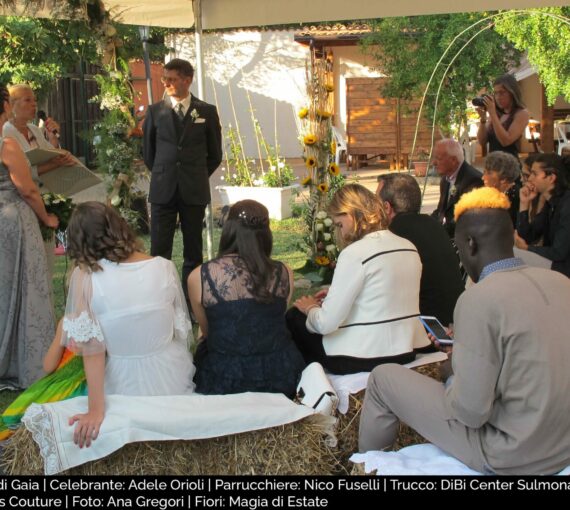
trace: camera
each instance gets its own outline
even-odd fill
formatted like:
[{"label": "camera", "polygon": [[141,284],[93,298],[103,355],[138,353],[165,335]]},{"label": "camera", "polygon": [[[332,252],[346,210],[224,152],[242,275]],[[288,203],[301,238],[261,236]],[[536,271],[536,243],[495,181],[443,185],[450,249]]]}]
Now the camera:
[{"label": "camera", "polygon": [[473,106],[479,107],[481,108],[485,108],[485,98],[490,96],[486,95],[483,95],[485,96],[480,96],[473,98],[472,102]]}]

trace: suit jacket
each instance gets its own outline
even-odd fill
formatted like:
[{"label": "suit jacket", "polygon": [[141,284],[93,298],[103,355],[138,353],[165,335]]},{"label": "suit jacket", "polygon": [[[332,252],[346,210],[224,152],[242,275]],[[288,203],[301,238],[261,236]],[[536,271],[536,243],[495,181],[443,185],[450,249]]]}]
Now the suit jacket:
[{"label": "suit jacket", "polygon": [[[144,136],[143,152],[145,164],[151,171],[149,202],[157,204],[165,204],[169,202],[178,188],[183,201],[186,205],[206,205],[210,200],[209,177],[221,163],[222,153],[221,127],[217,111],[215,107],[192,96],[190,106],[182,122],[173,110],[170,98],[149,106],[143,126]],[[197,116],[191,116],[195,109]]]},{"label": "suit jacket", "polygon": [[454,212],[455,205],[463,194],[475,188],[483,186],[482,175],[478,170],[464,161],[459,170],[455,183],[455,193],[448,197],[450,184],[443,176],[440,181],[440,197],[437,209],[432,214],[439,222],[443,224],[450,237],[454,236],[455,227]]},{"label": "suit jacket", "polygon": [[443,227],[434,219],[424,214],[410,213],[400,213],[395,216],[390,224],[389,229],[395,234],[412,242],[418,251],[422,265],[422,271],[420,285],[420,311],[421,315],[436,316],[445,326],[453,321],[453,312],[458,298],[464,290],[464,286],[459,268],[459,261],[448,235]]}]

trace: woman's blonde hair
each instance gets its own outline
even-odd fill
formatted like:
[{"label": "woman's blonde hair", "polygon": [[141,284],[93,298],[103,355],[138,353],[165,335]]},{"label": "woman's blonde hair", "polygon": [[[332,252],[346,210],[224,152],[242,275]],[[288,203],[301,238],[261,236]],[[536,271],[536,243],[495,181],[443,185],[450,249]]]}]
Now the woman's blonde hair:
[{"label": "woman's blonde hair", "polygon": [[78,204],[75,208],[70,220],[67,231],[68,241],[68,254],[75,264],[85,269],[89,269],[94,272],[102,269],[97,260],[106,259],[117,263],[125,260],[136,251],[143,251],[143,245],[125,221],[115,209],[100,202],[91,201]]},{"label": "woman's blonde hair", "polygon": [[33,95],[34,93],[33,89],[27,84],[17,84],[8,86],[8,90],[10,97],[11,105],[16,101],[21,98],[22,94],[25,92],[31,92]]},{"label": "woman's blonde hair", "polygon": [[339,235],[335,236],[340,247],[344,247],[354,242],[359,240],[366,235],[372,232],[387,229],[387,217],[380,199],[373,193],[364,187],[358,184],[347,184],[336,192],[328,208],[330,216],[336,216],[345,214],[350,216],[354,222],[354,226],[353,231],[343,237]]}]

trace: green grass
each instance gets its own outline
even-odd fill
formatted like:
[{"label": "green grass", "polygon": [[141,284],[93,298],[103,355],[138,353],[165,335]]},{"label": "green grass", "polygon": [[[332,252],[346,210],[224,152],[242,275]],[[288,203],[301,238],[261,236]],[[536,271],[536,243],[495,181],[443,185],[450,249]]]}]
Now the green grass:
[{"label": "green grass", "polygon": [[[304,231],[304,226],[302,218],[293,218],[285,220],[270,222],[274,239],[273,258],[289,265],[294,271],[302,268],[306,260],[306,254],[302,239]],[[64,315],[66,297],[65,288],[66,276],[71,266],[71,262],[65,256],[57,256],[55,260],[53,279],[55,310],[57,320]],[[181,233],[177,232],[174,239],[173,260],[180,274],[183,260],[182,255],[183,250]],[[12,402],[20,392],[0,391],[0,412],[4,410],[7,405]],[[217,252],[221,230],[215,227],[214,232],[213,249],[214,257]],[[150,248],[150,241],[148,236],[142,237],[148,252]],[[308,292],[302,288],[294,293],[295,298]],[[204,250],[204,260],[207,260],[206,248]],[[206,246],[206,241],[204,236],[204,249]],[[301,276],[296,273],[296,277]]]}]

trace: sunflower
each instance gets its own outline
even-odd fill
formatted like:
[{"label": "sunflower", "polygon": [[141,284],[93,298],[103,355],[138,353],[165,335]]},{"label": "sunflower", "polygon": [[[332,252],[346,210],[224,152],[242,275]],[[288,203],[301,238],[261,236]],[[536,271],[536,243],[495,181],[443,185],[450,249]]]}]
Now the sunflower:
[{"label": "sunflower", "polygon": [[332,115],[332,113],[325,110],[322,110],[318,109],[317,111],[317,115],[322,119],[327,119],[331,117]]},{"label": "sunflower", "polygon": [[337,147],[336,142],[335,140],[332,140],[330,146],[331,154],[335,155]]},{"label": "sunflower", "polygon": [[301,180],[301,184],[306,187],[312,184],[312,180],[311,176],[306,176]]},{"label": "sunflower", "polygon": [[312,156],[308,156],[310,157],[307,157],[305,163],[307,168],[310,169],[311,169],[316,166],[317,162],[316,158]]},{"label": "sunflower", "polygon": [[328,257],[324,256],[317,256],[315,259],[315,263],[318,265],[323,266],[327,266],[330,264],[330,260]]},{"label": "sunflower", "polygon": [[331,82],[329,82],[325,84],[325,88],[328,93],[333,92],[335,89],[334,84]]},{"label": "sunflower", "polygon": [[317,188],[320,192],[324,193],[328,192],[329,188],[328,184],[326,183],[320,183],[317,187]]},{"label": "sunflower", "polygon": [[312,145],[316,143],[317,142],[317,138],[316,136],[312,134],[309,134],[304,136],[303,141],[305,145]]},{"label": "sunflower", "polygon": [[329,173],[333,176],[337,176],[340,174],[340,170],[339,165],[338,165],[335,163],[330,163],[328,169]]},{"label": "sunflower", "polygon": [[309,112],[308,108],[304,107],[299,110],[298,115],[299,118],[302,119],[306,118]]}]

